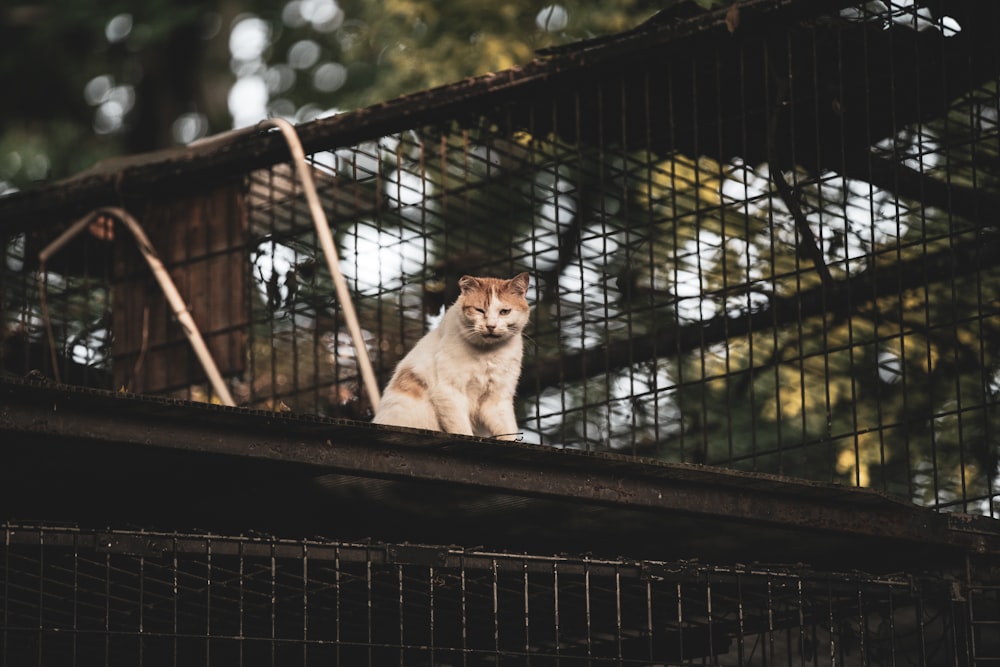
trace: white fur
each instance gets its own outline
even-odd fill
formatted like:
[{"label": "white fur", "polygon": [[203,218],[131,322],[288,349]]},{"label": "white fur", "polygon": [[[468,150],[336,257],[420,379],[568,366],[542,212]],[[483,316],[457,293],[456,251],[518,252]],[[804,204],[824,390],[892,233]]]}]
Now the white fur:
[{"label": "white fur", "polygon": [[522,274],[509,281],[464,277],[461,282],[462,295],[445,313],[438,327],[426,334],[400,362],[382,397],[374,422],[453,433],[514,440],[518,432],[513,400],[521,369],[523,346],[522,332],[528,321],[529,311],[524,295],[528,284],[528,274]]}]

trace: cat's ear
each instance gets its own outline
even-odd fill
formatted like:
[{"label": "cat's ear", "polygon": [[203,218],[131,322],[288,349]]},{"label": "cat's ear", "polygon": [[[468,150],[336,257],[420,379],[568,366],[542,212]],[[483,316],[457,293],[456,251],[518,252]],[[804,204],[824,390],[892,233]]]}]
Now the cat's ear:
[{"label": "cat's ear", "polygon": [[514,293],[522,296],[526,294],[530,281],[530,276],[528,272],[523,272],[509,280],[510,288]]},{"label": "cat's ear", "polygon": [[462,293],[464,294],[479,287],[479,282],[477,278],[468,275],[464,275],[459,279],[458,283]]}]

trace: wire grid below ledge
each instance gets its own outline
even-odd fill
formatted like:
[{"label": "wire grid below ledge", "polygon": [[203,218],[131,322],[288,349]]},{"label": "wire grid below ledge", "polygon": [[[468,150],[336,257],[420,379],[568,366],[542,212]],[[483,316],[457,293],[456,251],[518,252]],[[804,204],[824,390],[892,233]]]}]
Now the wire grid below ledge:
[{"label": "wire grid below ledge", "polygon": [[[3,596],[0,665],[41,664],[270,664],[480,664],[746,664],[808,661],[813,664],[876,664],[923,659],[930,663],[969,660],[965,606],[954,599],[951,581],[834,573],[761,566],[711,566],[702,564],[517,555],[418,545],[347,544],[324,540],[294,541],[263,538],[122,531],[95,532],[70,528],[7,525],[0,563]],[[997,612],[978,606],[976,622],[983,628]]]}]

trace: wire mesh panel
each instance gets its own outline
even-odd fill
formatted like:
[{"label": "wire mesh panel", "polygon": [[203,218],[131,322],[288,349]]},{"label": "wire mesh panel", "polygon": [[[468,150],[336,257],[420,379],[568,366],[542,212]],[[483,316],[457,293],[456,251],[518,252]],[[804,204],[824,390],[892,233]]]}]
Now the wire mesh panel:
[{"label": "wire mesh panel", "polygon": [[127,531],[95,532],[66,528],[7,525],[0,563],[0,589],[5,594],[0,620],[0,664],[40,664],[370,664],[476,665],[481,664],[654,664],[787,665],[972,664],[974,658],[989,658],[996,635],[986,628],[998,618],[993,593],[992,607],[976,598],[967,606],[959,585],[936,579],[825,573],[754,566],[719,567],[700,564],[513,555],[414,545],[369,545]]},{"label": "wire mesh panel", "polygon": [[[330,136],[308,155],[381,381],[454,298],[462,274],[509,276],[531,272],[533,316],[517,407],[523,438],[543,445],[618,452],[880,488],[937,508],[994,515],[1000,427],[1000,349],[1000,241],[996,224],[1000,55],[995,37],[1000,10],[990,3],[861,3],[815,16],[800,3],[745,2],[726,22],[685,22],[667,13],[634,34],[545,54],[554,67],[533,79],[528,74],[463,107],[460,86],[435,92],[458,99],[403,130],[384,132],[373,123],[364,140],[339,141],[337,118],[317,122]],[[356,358],[300,186],[290,164],[279,163],[244,173],[246,292],[231,295],[248,307],[245,368],[231,370],[231,391],[239,404],[368,419],[372,411],[358,381]],[[117,335],[107,329],[107,265],[51,266],[45,277],[58,340],[47,345],[33,270],[31,236],[8,241],[4,278],[5,364],[19,372],[62,365],[66,380],[108,385]],[[193,374],[181,394],[206,400],[211,393]],[[96,256],[91,237],[77,256]]]}]

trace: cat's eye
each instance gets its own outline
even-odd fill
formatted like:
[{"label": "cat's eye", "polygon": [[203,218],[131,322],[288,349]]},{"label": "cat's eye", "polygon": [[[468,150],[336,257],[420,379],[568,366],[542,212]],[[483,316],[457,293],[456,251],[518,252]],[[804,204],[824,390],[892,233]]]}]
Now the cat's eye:
[{"label": "cat's eye", "polygon": [[486,313],[484,309],[476,308],[475,307],[476,312],[481,313],[479,314],[485,315]]},{"label": "cat's eye", "polygon": [[500,315],[504,316],[508,315],[511,311],[512,310],[508,308],[504,308],[499,311]]}]

